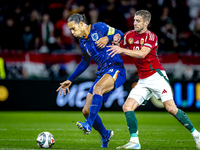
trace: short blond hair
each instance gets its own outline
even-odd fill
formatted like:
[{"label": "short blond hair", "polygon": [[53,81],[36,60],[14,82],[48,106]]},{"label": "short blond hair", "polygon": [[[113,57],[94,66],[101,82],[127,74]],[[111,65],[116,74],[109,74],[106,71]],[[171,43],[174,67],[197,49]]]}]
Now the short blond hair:
[{"label": "short blond hair", "polygon": [[146,21],[150,22],[151,20],[151,13],[149,11],[145,10],[140,10],[136,12],[135,15],[136,17],[137,15],[142,17],[144,22]]}]

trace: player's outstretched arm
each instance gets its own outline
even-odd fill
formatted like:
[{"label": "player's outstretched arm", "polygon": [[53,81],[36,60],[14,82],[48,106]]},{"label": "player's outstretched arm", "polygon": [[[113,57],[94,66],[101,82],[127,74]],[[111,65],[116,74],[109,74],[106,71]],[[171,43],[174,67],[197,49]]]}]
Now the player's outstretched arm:
[{"label": "player's outstretched arm", "polygon": [[75,70],[70,76],[68,79],[69,80],[63,81],[65,82],[60,83],[60,87],[56,90],[58,92],[60,89],[60,96],[61,94],[64,89],[64,95],[66,95],[66,88],[69,94],[69,88],[73,80],[86,70],[90,64],[91,60],[90,57],[87,57],[83,55],[82,60],[79,64]]},{"label": "player's outstretched arm", "polygon": [[60,96],[62,93],[62,91],[64,91],[64,95],[66,95],[66,90],[67,88],[67,92],[70,93],[69,88],[72,82],[68,80],[65,81],[61,83],[60,82],[60,86],[56,91],[57,93],[60,89]]},{"label": "player's outstretched arm", "polygon": [[142,50],[133,50],[122,48],[118,46],[112,45],[108,45],[110,46],[106,46],[111,48],[107,50],[107,52],[112,51],[108,54],[112,57],[117,54],[122,54],[122,53],[129,56],[136,58],[143,58],[152,50],[149,48],[144,46],[140,49]]},{"label": "player's outstretched arm", "polygon": [[106,46],[111,48],[107,50],[107,52],[111,52],[109,54],[109,57],[111,54],[111,58],[112,57],[117,54],[122,54],[124,50],[124,49],[117,45],[108,45],[110,46]]}]

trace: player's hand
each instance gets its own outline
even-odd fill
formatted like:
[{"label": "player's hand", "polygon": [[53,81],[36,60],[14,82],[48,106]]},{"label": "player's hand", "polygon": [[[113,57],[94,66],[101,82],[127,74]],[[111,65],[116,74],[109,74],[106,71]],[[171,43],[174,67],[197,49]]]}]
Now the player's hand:
[{"label": "player's hand", "polygon": [[118,45],[121,39],[121,35],[119,34],[115,34],[113,37],[113,44]]},{"label": "player's hand", "polygon": [[99,40],[94,43],[97,44],[97,47],[102,48],[104,48],[107,44],[109,41],[108,37],[106,36],[103,37],[99,39]]},{"label": "player's hand", "polygon": [[60,86],[56,91],[57,93],[60,89],[60,96],[62,93],[62,91],[64,91],[64,95],[66,95],[66,88],[69,94],[70,93],[69,88],[72,82],[68,80],[67,80],[65,81],[61,83],[60,82]]},{"label": "player's hand", "polygon": [[110,45],[106,47],[110,47],[111,48],[107,50],[107,52],[111,51],[109,54],[110,57],[110,54],[112,58],[114,55],[123,53],[123,49],[121,47],[114,45]]}]

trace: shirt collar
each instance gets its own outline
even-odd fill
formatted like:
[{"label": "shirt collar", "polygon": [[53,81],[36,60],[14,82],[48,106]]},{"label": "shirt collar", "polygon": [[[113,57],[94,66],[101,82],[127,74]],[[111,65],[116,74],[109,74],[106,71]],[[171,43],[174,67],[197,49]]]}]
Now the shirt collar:
[{"label": "shirt collar", "polygon": [[89,26],[89,30],[88,35],[83,38],[87,39],[90,33],[91,29],[91,23]]}]

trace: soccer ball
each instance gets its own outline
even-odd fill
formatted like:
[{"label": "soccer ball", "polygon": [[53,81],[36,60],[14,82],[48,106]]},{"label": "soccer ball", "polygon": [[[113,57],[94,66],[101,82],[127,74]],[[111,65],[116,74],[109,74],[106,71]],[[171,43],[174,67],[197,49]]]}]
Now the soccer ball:
[{"label": "soccer ball", "polygon": [[43,132],[39,134],[37,138],[37,145],[41,148],[50,148],[55,144],[55,140],[53,135],[49,132]]}]

